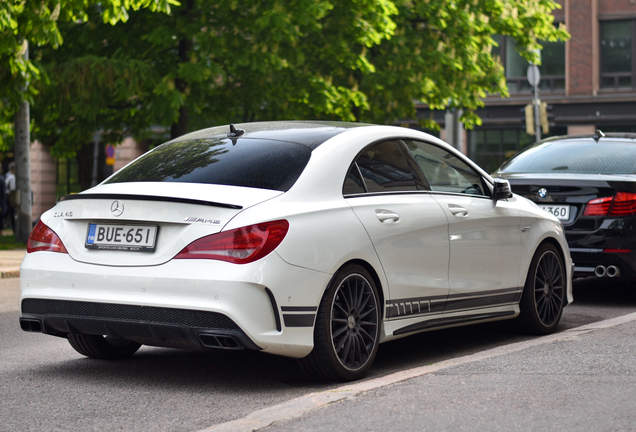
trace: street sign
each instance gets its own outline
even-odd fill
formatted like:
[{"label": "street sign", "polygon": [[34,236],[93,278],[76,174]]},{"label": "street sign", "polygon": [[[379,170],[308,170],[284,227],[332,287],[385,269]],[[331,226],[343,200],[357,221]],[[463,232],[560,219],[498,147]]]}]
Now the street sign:
[{"label": "street sign", "polygon": [[106,157],[107,155],[106,161],[106,165],[107,165],[111,166],[115,164],[115,148],[113,145],[109,144],[106,147]]},{"label": "street sign", "polygon": [[527,79],[530,85],[536,88],[539,85],[541,78],[539,69],[537,65],[530,65],[527,70]]}]

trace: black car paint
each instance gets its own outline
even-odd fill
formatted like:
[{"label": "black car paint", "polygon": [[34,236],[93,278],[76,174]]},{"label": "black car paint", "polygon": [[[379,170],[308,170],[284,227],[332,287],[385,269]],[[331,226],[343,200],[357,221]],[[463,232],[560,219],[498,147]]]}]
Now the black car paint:
[{"label": "black car paint", "polygon": [[[585,277],[594,275],[593,269],[600,265],[606,267],[613,265],[619,269],[621,278],[636,280],[636,216],[631,216],[614,218],[603,216],[584,216],[585,206],[592,199],[614,196],[617,191],[632,192],[636,193],[636,176],[629,177],[624,175],[618,176],[595,176],[587,174],[573,174],[550,177],[544,174],[521,174],[496,172],[493,176],[508,179],[514,192],[534,202],[539,206],[547,204],[566,204],[571,206],[569,219],[562,222],[575,267],[575,277]],[[630,249],[630,253],[603,252],[607,249]],[[539,198],[538,191],[544,187],[548,193],[545,198]]]}]

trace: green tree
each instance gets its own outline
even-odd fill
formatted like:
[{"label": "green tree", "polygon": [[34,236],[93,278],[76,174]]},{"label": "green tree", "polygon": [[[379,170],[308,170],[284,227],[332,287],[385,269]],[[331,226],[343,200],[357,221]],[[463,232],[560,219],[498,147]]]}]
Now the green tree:
[{"label": "green tree", "polygon": [[[561,6],[551,0],[476,0],[432,1],[396,0],[399,12],[396,32],[390,40],[373,48],[370,58],[377,72],[356,79],[359,87],[369,100],[368,108],[361,113],[360,119],[373,122],[390,122],[400,119],[415,118],[415,102],[423,102],[433,109],[462,108],[464,113],[462,119],[468,127],[482,122],[473,112],[483,105],[483,98],[489,93],[508,97],[503,67],[499,58],[492,57],[491,48],[495,43],[492,37],[497,34],[513,37],[520,54],[528,60],[538,61],[536,50],[541,48],[541,41],[565,40],[570,37],[563,26],[554,27],[551,11]],[[438,128],[432,121],[424,119],[420,122],[423,127]]]},{"label": "green tree", "polygon": [[[22,198],[18,210],[18,222],[16,226],[16,238],[20,241],[26,241],[31,229],[31,192],[29,148],[31,143],[30,132],[30,104],[38,92],[32,84],[41,78],[41,69],[37,62],[33,62],[29,56],[29,46],[51,46],[55,48],[62,44],[63,39],[58,27],[58,22],[75,22],[87,19],[86,10],[90,4],[98,4],[104,22],[112,24],[128,19],[128,10],[147,8],[153,11],[169,12],[170,4],[178,4],[173,0],[5,0],[0,3],[0,83],[0,114],[6,116],[0,120],[0,124],[7,125],[7,117],[14,117],[14,146],[17,177],[17,187]],[[7,130],[6,126],[1,126],[0,130]]]}]

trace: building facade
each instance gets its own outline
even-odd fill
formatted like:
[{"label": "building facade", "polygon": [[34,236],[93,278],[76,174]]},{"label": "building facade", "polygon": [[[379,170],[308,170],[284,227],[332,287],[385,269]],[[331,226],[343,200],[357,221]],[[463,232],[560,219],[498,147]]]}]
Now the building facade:
[{"label": "building facade", "polygon": [[[555,24],[564,23],[572,38],[567,42],[543,42],[539,97],[548,107],[549,132],[541,137],[569,134],[593,134],[596,128],[606,132],[636,132],[636,0],[560,0],[561,8],[554,11]],[[496,94],[485,98],[485,107],[477,111],[483,122],[482,126],[463,132],[461,149],[490,173],[524,147],[535,142],[535,137],[526,133],[525,105],[532,103],[534,95],[526,77],[528,62],[516,53],[513,41],[499,36],[499,45],[492,54],[499,55],[505,68],[510,97],[504,99]],[[418,109],[418,116],[429,118],[432,113],[422,104]],[[433,116],[446,128],[444,112],[433,112]],[[440,137],[448,138],[444,129]]]}]

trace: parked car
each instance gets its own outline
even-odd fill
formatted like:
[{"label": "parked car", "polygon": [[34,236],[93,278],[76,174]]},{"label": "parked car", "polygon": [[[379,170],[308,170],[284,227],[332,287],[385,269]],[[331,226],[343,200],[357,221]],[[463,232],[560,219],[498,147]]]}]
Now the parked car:
[{"label": "parked car", "polygon": [[521,331],[542,335],[556,330],[564,306],[572,301],[570,253],[559,220],[525,199],[512,194],[507,180],[495,180],[456,150],[429,134],[397,127],[321,122],[268,122],[216,127],[185,135],[151,150],[95,187],[79,194],[63,197],[54,208],[43,214],[31,235],[21,269],[21,329],[67,338],[78,353],[97,359],[126,359],[144,345],[199,349],[250,349],[297,358],[302,368],[314,377],[329,380],[354,380],[366,374],[382,342],[434,329],[513,318]]},{"label": "parked car", "polygon": [[522,151],[503,165],[493,176],[508,179],[514,192],[529,199],[561,220],[575,266],[575,277],[591,276],[629,279],[636,280],[636,134],[603,133],[598,131],[593,135],[562,136],[547,139]]}]

